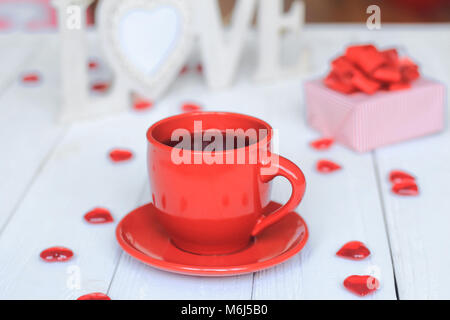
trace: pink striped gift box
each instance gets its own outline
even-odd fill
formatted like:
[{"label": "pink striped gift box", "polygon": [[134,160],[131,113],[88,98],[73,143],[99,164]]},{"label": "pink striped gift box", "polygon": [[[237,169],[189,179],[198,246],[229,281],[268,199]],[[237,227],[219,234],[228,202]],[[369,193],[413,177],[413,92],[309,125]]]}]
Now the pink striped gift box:
[{"label": "pink striped gift box", "polygon": [[305,85],[305,90],[308,124],[326,137],[332,137],[338,142],[360,152],[366,152],[384,146],[442,131],[444,127],[445,109],[445,88],[443,84],[435,81],[421,78],[413,82],[411,88],[397,91],[384,91],[369,95],[360,92],[351,94],[343,94],[325,87],[322,80],[309,81]]}]

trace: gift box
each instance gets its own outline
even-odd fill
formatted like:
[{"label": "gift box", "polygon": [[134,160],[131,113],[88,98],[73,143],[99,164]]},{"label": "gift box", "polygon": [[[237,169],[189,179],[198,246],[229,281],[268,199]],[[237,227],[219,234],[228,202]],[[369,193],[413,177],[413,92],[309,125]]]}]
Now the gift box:
[{"label": "gift box", "polygon": [[[445,107],[445,89],[444,84],[418,76],[417,69],[413,81],[405,82],[403,78],[399,83],[398,75],[393,82],[379,82],[367,77],[367,73],[358,69],[352,76],[340,81],[339,74],[330,73],[327,78],[310,81],[305,84],[305,92],[307,112],[307,121],[309,125],[320,132],[322,136],[334,138],[335,141],[360,152],[365,152],[387,145],[439,132],[444,129]],[[381,69],[374,66],[374,70]],[[373,66],[372,62],[366,65]],[[390,74],[383,71],[385,75]],[[351,78],[351,82],[346,80]]]}]

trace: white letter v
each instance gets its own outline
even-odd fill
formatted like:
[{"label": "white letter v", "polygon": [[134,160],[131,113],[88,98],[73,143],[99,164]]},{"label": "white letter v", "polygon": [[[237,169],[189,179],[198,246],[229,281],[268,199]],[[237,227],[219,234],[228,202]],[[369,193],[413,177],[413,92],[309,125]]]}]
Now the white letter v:
[{"label": "white letter v", "polygon": [[247,31],[252,19],[255,6],[255,0],[238,0],[235,8],[229,30],[225,32],[223,28],[220,10],[217,4],[217,0],[196,0],[196,13],[197,31],[199,34],[202,57],[205,68],[205,74],[208,85],[213,88],[223,87],[229,85],[233,79],[242,49]]}]

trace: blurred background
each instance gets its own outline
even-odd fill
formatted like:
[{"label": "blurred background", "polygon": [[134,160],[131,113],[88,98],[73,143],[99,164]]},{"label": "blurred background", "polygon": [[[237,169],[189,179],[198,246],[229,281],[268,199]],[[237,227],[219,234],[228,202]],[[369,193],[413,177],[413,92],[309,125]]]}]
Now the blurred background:
[{"label": "blurred background", "polygon": [[[437,23],[450,22],[450,0],[387,0],[383,1],[365,0],[304,0],[306,4],[306,23],[317,23],[335,22],[344,23],[364,23],[367,16],[362,14],[370,4],[377,4],[381,9],[383,23]],[[0,0],[0,31],[7,31],[20,29],[33,30],[50,29],[56,27],[56,15],[50,4],[51,0]],[[225,23],[229,22],[236,0],[219,0],[223,18]],[[98,4],[97,0],[88,9],[88,23],[92,25],[95,21],[95,11]],[[286,0],[286,11],[294,0]]]},{"label": "blurred background", "polygon": [[[370,5],[376,4],[381,8],[382,18],[382,22],[400,22],[404,23],[413,22],[450,22],[450,0],[386,0],[382,1],[366,0],[304,0],[306,7],[306,22],[312,23],[339,22],[347,23],[356,22],[364,22],[367,17],[360,14]],[[228,17],[231,10],[236,0],[220,0],[224,16]],[[293,0],[285,0],[286,4],[286,9],[288,9]]]}]

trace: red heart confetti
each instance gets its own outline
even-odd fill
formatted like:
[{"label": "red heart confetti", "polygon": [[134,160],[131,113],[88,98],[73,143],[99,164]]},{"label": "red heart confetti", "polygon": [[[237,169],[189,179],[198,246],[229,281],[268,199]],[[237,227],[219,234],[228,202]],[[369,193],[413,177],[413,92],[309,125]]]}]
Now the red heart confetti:
[{"label": "red heart confetti", "polygon": [[99,224],[110,223],[114,221],[113,217],[108,209],[99,207],[92,210],[88,212],[84,215],[84,219],[89,223],[94,224]]},{"label": "red heart confetti", "polygon": [[179,75],[180,74],[181,75],[185,74],[189,71],[189,67],[188,65],[184,65],[180,71]]},{"label": "red heart confetti", "polygon": [[344,287],[348,289],[351,292],[362,297],[372,293],[379,289],[379,281],[375,277],[367,275],[353,275],[348,277],[344,281]]},{"label": "red heart confetti", "polygon": [[40,77],[38,73],[27,73],[22,76],[22,82],[25,83],[36,83],[40,81]]},{"label": "red heart confetti", "polygon": [[391,183],[397,183],[404,182],[405,180],[409,181],[411,180],[415,181],[415,177],[408,173],[403,171],[398,170],[394,170],[390,172],[389,179]]},{"label": "red heart confetti", "polygon": [[419,195],[419,189],[415,181],[413,180],[404,180],[403,182],[395,183],[392,188],[392,192],[398,195],[405,196],[415,196]]},{"label": "red heart confetti", "polygon": [[203,108],[199,105],[194,103],[186,103],[182,105],[182,111],[185,112],[190,112],[201,111],[202,109]]},{"label": "red heart confetti", "polygon": [[198,65],[197,63],[196,69],[198,73],[202,73],[203,71],[203,65],[199,63]]},{"label": "red heart confetti", "polygon": [[92,84],[91,89],[91,90],[95,92],[100,92],[102,93],[107,91],[110,87],[110,83],[104,82],[99,82]]},{"label": "red heart confetti", "polygon": [[91,60],[90,62],[89,60],[88,66],[90,70],[93,70],[98,68],[98,66],[99,66],[97,61],[93,60]]},{"label": "red heart confetti", "polygon": [[341,169],[342,167],[339,165],[329,160],[319,160],[317,163],[316,167],[319,172],[324,173],[330,173]]},{"label": "red heart confetti", "polygon": [[87,294],[85,295],[81,296],[76,300],[111,300],[111,298],[105,294],[97,292],[93,293]]},{"label": "red heart confetti", "polygon": [[110,151],[109,155],[110,159],[114,162],[121,162],[130,160],[133,156],[133,154],[130,150],[122,149],[114,149]]},{"label": "red heart confetti", "polygon": [[323,138],[311,142],[310,145],[312,147],[317,150],[324,150],[328,149],[333,145],[334,141],[332,138]]},{"label": "red heart confetti", "polygon": [[141,111],[149,109],[153,106],[153,102],[152,101],[140,98],[135,100],[133,107],[134,110]]},{"label": "red heart confetti", "polygon": [[360,260],[364,259],[370,255],[370,251],[362,242],[358,241],[351,241],[347,243],[336,253],[337,256],[348,259],[355,260]]},{"label": "red heart confetti", "polygon": [[67,248],[63,247],[52,247],[41,251],[40,256],[44,261],[49,262],[64,262],[70,260],[73,256],[74,255],[73,251]]}]

